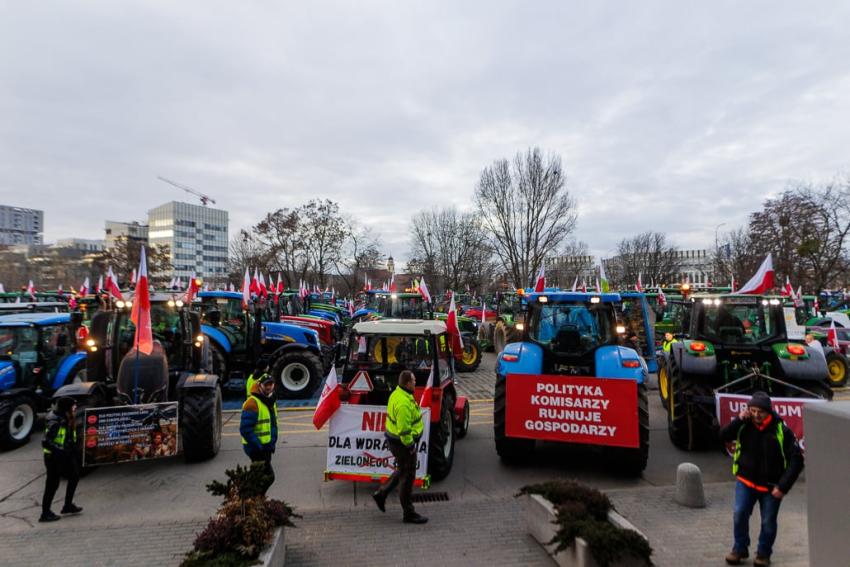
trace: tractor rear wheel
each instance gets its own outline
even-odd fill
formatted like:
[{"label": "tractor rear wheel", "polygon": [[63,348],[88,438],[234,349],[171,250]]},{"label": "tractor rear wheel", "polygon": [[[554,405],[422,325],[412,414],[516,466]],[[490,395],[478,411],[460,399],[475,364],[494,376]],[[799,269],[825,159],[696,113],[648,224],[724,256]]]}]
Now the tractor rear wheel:
[{"label": "tractor rear wheel", "polygon": [[456,429],[455,433],[457,438],[460,439],[464,438],[468,432],[469,425],[470,421],[470,406],[468,400],[464,400],[463,412],[460,419],[455,422]]},{"label": "tractor rear wheel", "polygon": [[631,449],[623,448],[614,448],[614,464],[628,476],[640,476],[647,465],[649,453],[649,421],[648,394],[645,384],[638,384],[637,389],[638,420],[639,434],[639,447]]},{"label": "tractor rear wheel", "polygon": [[497,378],[494,397],[494,437],[497,453],[504,463],[517,464],[526,462],[534,452],[535,444],[533,439],[510,438],[506,436],[506,380]]},{"label": "tractor rear wheel", "polygon": [[185,388],[181,394],[180,426],[184,458],[189,462],[197,462],[213,458],[219,451],[221,442],[222,420],[222,398],[221,389],[217,386],[212,388]]},{"label": "tractor rear wheel", "polygon": [[441,403],[440,419],[438,424],[431,423],[430,442],[428,464],[429,473],[434,481],[438,481],[447,477],[451,470],[453,463],[455,447],[454,423],[453,414],[453,398],[447,397]]},{"label": "tractor rear wheel", "polygon": [[842,387],[847,384],[849,371],[848,366],[848,361],[846,357],[836,352],[831,352],[826,356],[828,372],[828,379],[831,387]]},{"label": "tractor rear wheel", "polygon": [[279,397],[283,399],[308,399],[313,395],[320,384],[323,372],[322,360],[315,354],[306,350],[292,350],[283,353],[274,360],[271,371],[276,380],[276,386]]},{"label": "tractor rear wheel", "polygon": [[480,364],[482,356],[481,353],[480,344],[475,338],[469,337],[464,337],[463,344],[463,351],[461,357],[457,362],[457,370],[460,372],[470,372],[475,371]]},{"label": "tractor rear wheel", "polygon": [[36,419],[36,408],[32,400],[26,396],[20,395],[0,400],[0,448],[11,449],[19,447],[27,443],[34,427]]}]

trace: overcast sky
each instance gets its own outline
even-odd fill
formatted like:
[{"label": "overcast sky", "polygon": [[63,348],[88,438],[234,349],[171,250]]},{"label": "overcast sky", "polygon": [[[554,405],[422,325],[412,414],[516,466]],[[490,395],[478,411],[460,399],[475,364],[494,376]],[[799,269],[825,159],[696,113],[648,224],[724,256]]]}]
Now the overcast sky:
[{"label": "overcast sky", "polygon": [[819,182],[847,174],[850,163],[850,2],[745,2],[365,2],[101,2],[0,0],[0,203],[45,210],[45,240],[67,237],[103,238],[104,220],[146,220],[147,210],[169,200],[193,201],[188,195],[155,179],[160,174],[210,194],[231,216],[231,236],[274,208],[298,205],[315,196],[331,198],[382,236],[385,251],[405,259],[410,214],[436,204],[468,208],[481,167],[535,145],[561,156],[580,209],[577,235],[598,255],[608,255],[620,239],[648,229],[666,231],[681,248],[710,246],[718,223],[721,233],[740,224],[765,198],[795,180]]}]

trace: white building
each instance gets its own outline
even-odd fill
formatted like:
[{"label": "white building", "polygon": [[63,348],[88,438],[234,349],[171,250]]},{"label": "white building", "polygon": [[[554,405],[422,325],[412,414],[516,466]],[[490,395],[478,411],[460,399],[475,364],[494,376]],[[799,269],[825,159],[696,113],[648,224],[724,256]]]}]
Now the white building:
[{"label": "white building", "polygon": [[201,277],[214,280],[225,278],[227,273],[228,253],[228,211],[180,202],[172,201],[148,211],[148,238],[150,245],[165,245],[169,248],[174,275],[185,279],[191,277],[192,272]]},{"label": "white building", "polygon": [[709,250],[705,249],[697,249],[695,250],[681,250],[677,251],[677,258],[680,263],[681,280],[683,281],[687,278],[690,283],[703,284],[707,284],[711,278],[713,272],[712,261],[712,256]]},{"label": "white building", "polygon": [[43,211],[24,208],[0,205],[0,244],[7,245],[37,245],[43,243]]},{"label": "white building", "polygon": [[149,226],[141,224],[135,221],[129,222],[111,221],[107,220],[105,224],[105,247],[109,249],[113,248],[119,238],[126,238],[130,245],[148,245]]},{"label": "white building", "polygon": [[100,252],[104,250],[105,245],[104,240],[75,238],[66,238],[64,239],[58,239],[53,247],[58,248],[72,249],[84,252]]}]

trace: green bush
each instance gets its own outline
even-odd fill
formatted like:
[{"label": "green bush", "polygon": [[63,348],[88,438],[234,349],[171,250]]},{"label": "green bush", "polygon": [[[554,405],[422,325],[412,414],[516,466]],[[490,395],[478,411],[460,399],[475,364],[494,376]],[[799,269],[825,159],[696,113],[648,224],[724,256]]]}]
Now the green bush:
[{"label": "green bush", "polygon": [[553,540],[547,543],[557,545],[555,553],[573,546],[577,536],[585,540],[596,563],[602,567],[608,567],[629,556],[643,561],[645,565],[652,565],[651,558],[652,550],[649,544],[639,533],[614,526],[607,521],[607,514],[613,507],[608,497],[597,490],[570,480],[558,480],[523,487],[517,495],[528,494],[537,494],[552,502],[556,510],[558,530]]},{"label": "green bush", "polygon": [[266,498],[265,491],[271,478],[263,469],[261,464],[248,467],[239,466],[225,472],[228,479],[226,483],[214,481],[207,485],[207,491],[214,495],[223,496],[224,500],[215,517],[211,518],[207,526],[196,538],[193,551],[188,554],[180,567],[196,567],[209,565],[216,567],[240,567],[254,564],[264,546],[268,544],[276,527],[283,526],[295,527],[291,519],[297,516],[285,502]]}]

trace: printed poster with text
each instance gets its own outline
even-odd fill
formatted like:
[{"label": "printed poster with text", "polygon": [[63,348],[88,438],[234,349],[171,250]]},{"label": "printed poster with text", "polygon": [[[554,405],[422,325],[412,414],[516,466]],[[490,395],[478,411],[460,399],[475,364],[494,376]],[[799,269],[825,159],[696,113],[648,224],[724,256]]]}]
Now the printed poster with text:
[{"label": "printed poster with text", "polygon": [[178,454],[178,401],[152,404],[120,406],[101,408],[89,408],[85,409],[83,434],[84,444],[83,462],[86,466],[170,457]]},{"label": "printed poster with text", "polygon": [[[826,402],[826,400],[814,398],[778,398],[771,398],[773,410],[794,433],[802,449],[805,449],[805,443],[803,421],[803,409],[806,404]],[[751,395],[715,393],[717,415],[720,428],[727,425],[745,409],[747,409]]]},{"label": "printed poster with text", "polygon": [[639,447],[637,384],[634,380],[572,376],[509,374],[506,378],[506,436],[563,442],[634,448]]},{"label": "printed poster with text", "polygon": [[[371,478],[387,477],[393,473],[394,458],[389,449],[388,442],[384,434],[385,428],[386,406],[355,405],[343,404],[333,415],[329,423],[329,434],[326,472],[346,475],[360,475]],[[421,410],[424,427],[422,436],[417,444],[417,464],[416,479],[422,479],[426,476],[430,425],[430,408]]]}]

